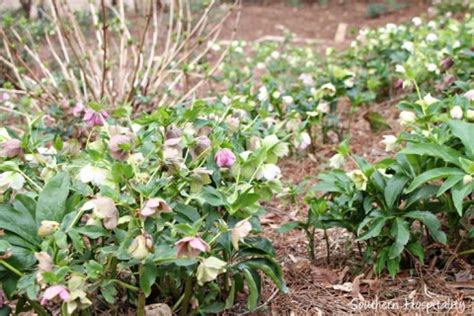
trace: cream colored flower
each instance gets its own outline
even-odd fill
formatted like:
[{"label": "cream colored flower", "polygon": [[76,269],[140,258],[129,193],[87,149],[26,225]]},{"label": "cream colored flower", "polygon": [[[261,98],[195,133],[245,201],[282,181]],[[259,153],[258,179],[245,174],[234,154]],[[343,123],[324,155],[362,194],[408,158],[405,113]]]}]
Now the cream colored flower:
[{"label": "cream colored flower", "polygon": [[201,286],[205,283],[212,281],[216,279],[219,274],[225,273],[226,269],[225,268],[227,263],[215,257],[211,256],[211,257],[204,259],[199,265],[197,269],[197,280],[199,285]]},{"label": "cream colored flower", "polygon": [[365,191],[367,187],[368,181],[368,180],[364,173],[360,170],[354,170],[352,171],[347,173],[347,176],[352,180],[355,185],[356,189],[363,191]]},{"label": "cream colored flower", "polygon": [[232,230],[231,237],[232,243],[235,249],[238,250],[239,248],[239,241],[243,239],[248,236],[248,235],[252,229],[252,227],[249,221],[247,220],[242,220],[237,223]]}]

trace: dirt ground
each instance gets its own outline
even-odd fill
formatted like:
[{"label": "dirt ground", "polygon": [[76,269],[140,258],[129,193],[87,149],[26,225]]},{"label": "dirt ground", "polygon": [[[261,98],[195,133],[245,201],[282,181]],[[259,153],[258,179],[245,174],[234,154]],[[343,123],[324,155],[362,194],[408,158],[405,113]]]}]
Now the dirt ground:
[{"label": "dirt ground", "polygon": [[[328,1],[328,5],[324,6],[319,5],[319,1],[314,1],[310,4],[306,3],[295,7],[279,2],[266,6],[251,4],[245,4],[242,9],[241,18],[237,31],[236,38],[249,41],[256,40],[268,35],[281,35],[281,29],[285,28],[294,33],[299,37],[307,39],[316,39],[324,42],[334,40],[337,28],[340,23],[348,24],[346,40],[350,40],[356,36],[359,29],[365,27],[375,27],[384,25],[388,23],[399,23],[407,21],[413,17],[422,15],[427,13],[428,6],[425,1],[413,0],[405,0],[406,8],[387,14],[375,19],[368,19],[366,15],[368,3],[381,2],[384,1],[346,0],[344,4],[340,4],[339,1]],[[231,25],[227,25],[228,33]]]}]

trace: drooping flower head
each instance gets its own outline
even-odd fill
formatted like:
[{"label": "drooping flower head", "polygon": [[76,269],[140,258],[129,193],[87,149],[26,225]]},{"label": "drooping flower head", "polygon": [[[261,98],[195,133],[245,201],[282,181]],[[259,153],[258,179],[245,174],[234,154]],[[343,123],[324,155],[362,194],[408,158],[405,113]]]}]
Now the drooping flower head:
[{"label": "drooping flower head", "polygon": [[21,154],[22,153],[21,142],[20,140],[16,139],[9,139],[0,144],[0,157],[12,158],[17,156]]},{"label": "drooping flower head", "polygon": [[46,289],[41,300],[41,305],[45,305],[50,301],[58,297],[63,301],[67,301],[68,300],[70,296],[69,292],[66,287],[65,287],[61,285],[54,285]]},{"label": "drooping flower head", "polygon": [[218,166],[222,168],[226,167],[230,167],[234,164],[236,160],[236,156],[234,154],[230,149],[224,148],[225,149],[220,149],[215,155],[215,161]]},{"label": "drooping flower head", "polygon": [[105,122],[109,115],[106,111],[100,111],[98,112],[91,109],[86,109],[85,111],[84,118],[83,118],[85,123],[92,127],[97,126],[103,126]]},{"label": "drooping flower head", "polygon": [[194,257],[198,256],[202,252],[209,252],[210,248],[208,244],[202,239],[198,237],[185,237],[180,240],[175,244],[177,248],[177,258],[184,257]]},{"label": "drooping flower head", "polygon": [[155,215],[159,213],[160,212],[170,212],[171,208],[165,200],[160,198],[152,198],[147,201],[144,206],[140,211],[140,215],[144,217],[147,217]]},{"label": "drooping flower head", "polygon": [[127,148],[130,148],[132,144],[132,137],[129,135],[115,135],[110,138],[110,140],[108,146],[111,156],[115,159],[119,160],[123,160],[127,159],[129,153],[129,149]]}]

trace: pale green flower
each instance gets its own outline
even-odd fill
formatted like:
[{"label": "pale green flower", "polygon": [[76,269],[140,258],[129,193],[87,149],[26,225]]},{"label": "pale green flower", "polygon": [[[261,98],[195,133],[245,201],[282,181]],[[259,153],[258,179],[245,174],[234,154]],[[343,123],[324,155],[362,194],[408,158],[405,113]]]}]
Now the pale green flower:
[{"label": "pale green flower", "polygon": [[355,185],[356,189],[363,191],[365,191],[367,187],[368,181],[368,180],[364,173],[360,170],[354,170],[352,171],[347,173],[347,176],[352,180]]},{"label": "pale green flower", "polygon": [[199,285],[201,286],[205,283],[215,280],[217,276],[227,271],[225,268],[227,263],[215,257],[211,257],[204,259],[199,265],[197,269],[197,280]]}]

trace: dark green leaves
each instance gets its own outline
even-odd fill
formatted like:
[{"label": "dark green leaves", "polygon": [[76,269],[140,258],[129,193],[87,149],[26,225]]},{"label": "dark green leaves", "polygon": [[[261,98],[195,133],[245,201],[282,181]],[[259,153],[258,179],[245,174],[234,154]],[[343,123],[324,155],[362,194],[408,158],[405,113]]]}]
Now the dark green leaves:
[{"label": "dark green leaves", "polygon": [[44,220],[50,220],[60,222],[66,213],[66,201],[69,194],[70,184],[70,177],[68,173],[64,172],[60,172],[51,178],[46,184],[43,190],[40,194],[36,208],[36,221],[39,225]]}]

